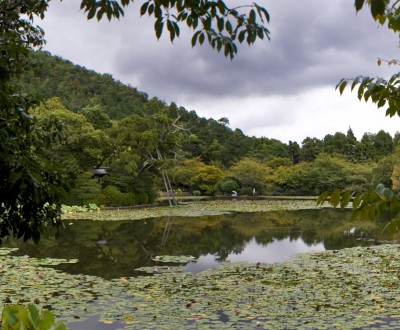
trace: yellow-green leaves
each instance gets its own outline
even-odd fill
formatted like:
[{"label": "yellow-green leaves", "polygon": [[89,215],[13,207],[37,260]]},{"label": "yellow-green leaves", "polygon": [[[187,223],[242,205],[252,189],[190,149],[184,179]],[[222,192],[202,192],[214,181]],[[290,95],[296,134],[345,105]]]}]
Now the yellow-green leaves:
[{"label": "yellow-green leaves", "polygon": [[400,207],[399,196],[394,194],[392,190],[386,187],[382,184],[378,184],[376,188],[367,192],[361,193],[350,192],[349,190],[341,191],[337,189],[332,192],[325,192],[318,197],[317,205],[322,205],[327,199],[333,207],[337,207],[346,208],[352,201],[352,207],[353,211],[352,215],[352,219],[371,220],[380,219],[392,221],[398,218],[400,211]]},{"label": "yellow-green leaves", "polygon": [[3,310],[2,317],[2,321],[1,325],[3,330],[65,330],[67,329],[64,323],[60,321],[56,321],[55,317],[51,311],[45,309],[41,310],[34,304],[30,304],[26,306],[18,305],[6,305]]}]

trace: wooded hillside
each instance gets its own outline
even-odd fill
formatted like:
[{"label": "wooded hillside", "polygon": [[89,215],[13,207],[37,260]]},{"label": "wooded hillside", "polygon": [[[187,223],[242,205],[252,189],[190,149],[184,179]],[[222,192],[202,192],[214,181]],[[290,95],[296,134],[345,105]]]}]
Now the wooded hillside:
[{"label": "wooded hillside", "polygon": [[[64,136],[53,140],[52,147],[40,156],[50,160],[69,178],[67,187],[60,187],[63,191],[62,203],[74,204],[127,205],[153,202],[162,186],[162,172],[168,173],[172,181],[173,189],[205,194],[229,194],[234,190],[242,194],[252,194],[255,187],[256,194],[315,195],[332,188],[348,188],[360,191],[381,182],[395,190],[399,189],[398,145],[399,135],[393,137],[382,129],[376,134],[365,133],[359,142],[350,127],[346,133],[338,132],[328,134],[321,140],[309,136],[300,143],[292,140],[287,144],[272,138],[264,137],[259,138],[246,136],[240,129],[230,129],[228,118],[212,119],[201,118],[192,110],[155,99],[149,100],[147,94],[113,79],[111,75],[99,74],[47,53],[35,52],[31,54],[30,69],[23,74],[19,87],[23,92],[39,95],[46,103],[32,110],[50,137],[61,130]],[[106,167],[107,175],[98,180],[91,178],[93,167]]]}]

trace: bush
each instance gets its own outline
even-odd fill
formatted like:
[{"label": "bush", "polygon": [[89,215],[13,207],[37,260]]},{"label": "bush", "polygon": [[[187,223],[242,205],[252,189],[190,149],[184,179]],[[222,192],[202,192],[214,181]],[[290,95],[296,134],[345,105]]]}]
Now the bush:
[{"label": "bush", "polygon": [[243,187],[245,188],[240,188],[238,192],[239,195],[246,195],[250,196],[253,195],[253,188],[249,187]]},{"label": "bush", "polygon": [[137,204],[136,203],[135,193],[122,193],[117,187],[113,186],[110,185],[103,189],[102,194],[104,197],[104,204],[107,206],[117,207],[120,206],[129,206]]},{"label": "bush", "polygon": [[87,205],[91,203],[101,205],[101,200],[102,201],[100,196],[101,192],[101,186],[96,179],[92,179],[92,173],[86,172],[78,175],[76,180],[74,182],[74,186],[66,195],[66,196],[59,201],[63,204],[72,205]]},{"label": "bush", "polygon": [[192,193],[193,196],[201,196],[201,192],[198,190],[194,190]]},{"label": "bush", "polygon": [[158,196],[156,192],[155,191],[151,191],[147,193],[148,195],[148,203],[154,203]]},{"label": "bush", "polygon": [[231,193],[232,191],[236,191],[240,188],[238,183],[236,181],[232,180],[229,180],[222,183],[221,188],[222,192],[227,193]]},{"label": "bush", "polygon": [[149,197],[147,193],[145,192],[140,192],[136,193],[136,196],[137,204],[142,205],[148,204],[149,202]]}]

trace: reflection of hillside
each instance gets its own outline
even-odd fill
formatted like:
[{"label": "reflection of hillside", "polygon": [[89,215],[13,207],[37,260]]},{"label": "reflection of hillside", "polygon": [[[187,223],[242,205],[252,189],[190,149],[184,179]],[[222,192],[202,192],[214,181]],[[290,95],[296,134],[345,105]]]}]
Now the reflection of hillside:
[{"label": "reflection of hillside", "polygon": [[[260,213],[242,213],[225,216],[205,216],[193,218],[171,218],[151,219],[140,221],[112,221],[108,222],[76,221],[61,232],[58,241],[50,235],[41,241],[38,246],[30,243],[21,244],[15,241],[5,242],[6,246],[10,245],[20,247],[20,253],[39,257],[78,258],[80,262],[73,265],[65,265],[60,267],[74,273],[83,273],[97,275],[108,278],[132,275],[135,268],[155,264],[149,257],[157,255],[192,255],[198,257],[202,255],[213,255],[220,261],[226,260],[229,254],[240,254],[248,243],[254,239],[257,244],[265,246],[274,241],[288,240],[293,241],[300,239],[310,246],[323,242],[326,249],[336,249],[353,246],[360,243],[354,240],[362,234],[372,237],[379,237],[380,226],[369,222],[349,223],[349,212],[330,209],[321,209],[317,210],[283,211]],[[168,222],[170,228],[165,232],[165,226]],[[344,234],[354,227],[350,234]]]}]

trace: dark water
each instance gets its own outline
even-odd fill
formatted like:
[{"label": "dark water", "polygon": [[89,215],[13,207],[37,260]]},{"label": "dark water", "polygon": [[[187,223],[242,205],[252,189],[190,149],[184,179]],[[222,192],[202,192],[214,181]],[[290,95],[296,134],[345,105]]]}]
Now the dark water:
[{"label": "dark water", "polygon": [[185,267],[186,271],[196,272],[217,266],[221,261],[242,261],[274,263],[286,260],[301,252],[320,251],[364,245],[378,244],[378,240],[393,238],[381,233],[384,224],[368,222],[349,222],[350,213],[342,210],[320,209],[316,210],[282,211],[263,213],[246,213],[218,216],[205,216],[190,218],[176,217],[135,221],[113,221],[108,222],[82,221],[67,222],[58,239],[51,234],[44,237],[38,245],[11,240],[5,242],[4,246],[19,246],[18,254],[34,257],[75,258],[80,260],[77,264],[61,264],[58,268],[70,273],[80,273],[100,276],[107,279],[134,276],[138,274],[136,268],[144,266],[152,266],[157,263],[150,259],[155,256],[168,255],[191,255],[197,258],[197,262],[189,262]]}]

